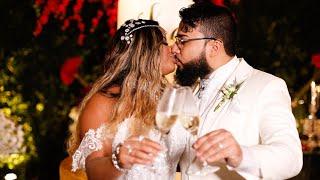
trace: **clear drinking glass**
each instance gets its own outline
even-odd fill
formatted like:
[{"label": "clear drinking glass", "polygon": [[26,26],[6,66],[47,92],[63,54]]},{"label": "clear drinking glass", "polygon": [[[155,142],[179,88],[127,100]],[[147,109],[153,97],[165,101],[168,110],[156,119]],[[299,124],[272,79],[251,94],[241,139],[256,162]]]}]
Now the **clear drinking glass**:
[{"label": "clear drinking glass", "polygon": [[[167,135],[172,127],[176,122],[177,118],[181,111],[184,101],[185,91],[184,91],[178,86],[174,86],[170,87],[167,87],[158,103],[156,117],[156,127],[160,132],[161,134],[160,139],[160,143],[162,146],[167,148],[168,146],[165,142]],[[153,167],[157,172],[162,173],[166,170],[168,170],[172,168],[168,166],[169,159],[168,161],[168,150],[162,151],[159,155],[155,160]]]},{"label": "clear drinking glass", "polygon": [[[199,110],[197,106],[196,101],[192,93],[192,91],[190,87],[181,87],[182,91],[184,91],[185,98],[184,99],[184,103],[182,107],[181,112],[178,117],[178,119],[182,125],[191,135],[189,141],[190,154],[192,148],[191,147],[193,143],[197,140],[198,136],[198,129],[200,121],[199,114]],[[207,162],[203,162],[198,159],[199,158],[193,157],[195,158],[191,161],[187,170],[187,174],[190,175],[204,176],[208,174],[213,173],[221,169],[217,166],[212,166],[207,164]],[[195,154],[194,150],[192,150],[194,155]],[[191,156],[189,153],[189,157],[192,157]]]}]

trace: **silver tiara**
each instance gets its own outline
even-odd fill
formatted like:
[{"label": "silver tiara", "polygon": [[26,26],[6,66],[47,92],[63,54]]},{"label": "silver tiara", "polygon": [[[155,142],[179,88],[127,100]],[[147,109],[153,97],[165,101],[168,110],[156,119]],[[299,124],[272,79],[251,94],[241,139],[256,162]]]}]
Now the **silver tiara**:
[{"label": "silver tiara", "polygon": [[[133,35],[132,33],[137,30],[142,28],[149,27],[160,27],[159,25],[153,24],[148,24],[145,20],[141,19],[136,20],[132,19],[129,20],[125,22],[126,23],[122,25],[122,27],[125,27],[124,33],[125,34],[120,37],[121,40],[124,40],[128,43],[126,44],[130,44],[133,39]],[[151,22],[155,22],[155,23],[157,22],[153,21]]]}]

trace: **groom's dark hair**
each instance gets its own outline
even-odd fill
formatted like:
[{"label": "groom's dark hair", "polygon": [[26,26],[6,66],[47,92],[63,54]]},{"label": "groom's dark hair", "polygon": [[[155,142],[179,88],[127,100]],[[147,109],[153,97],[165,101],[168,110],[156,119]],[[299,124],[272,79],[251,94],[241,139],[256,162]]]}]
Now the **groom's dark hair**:
[{"label": "groom's dark hair", "polygon": [[236,29],[236,23],[234,18],[231,12],[227,7],[217,6],[209,2],[200,2],[193,4],[187,8],[182,8],[179,12],[181,18],[182,24],[182,31],[188,32],[197,27],[199,27],[199,31],[207,37],[213,37],[222,40],[225,48],[226,53],[230,56],[234,56],[236,52],[236,38],[237,34]]}]

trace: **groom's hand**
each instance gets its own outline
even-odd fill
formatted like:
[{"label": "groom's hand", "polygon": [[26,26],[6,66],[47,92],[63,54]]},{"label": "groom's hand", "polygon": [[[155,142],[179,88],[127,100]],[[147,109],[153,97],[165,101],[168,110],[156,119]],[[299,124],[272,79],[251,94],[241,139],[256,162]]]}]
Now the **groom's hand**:
[{"label": "groom's hand", "polygon": [[232,134],[224,129],[219,129],[214,131],[213,131],[201,137],[194,143],[193,148],[196,150],[198,159],[199,158],[203,161],[207,161],[208,163],[222,161],[226,160],[227,164],[233,167],[235,167],[239,166],[241,161],[242,161],[242,152],[240,146],[233,136],[232,135]]}]

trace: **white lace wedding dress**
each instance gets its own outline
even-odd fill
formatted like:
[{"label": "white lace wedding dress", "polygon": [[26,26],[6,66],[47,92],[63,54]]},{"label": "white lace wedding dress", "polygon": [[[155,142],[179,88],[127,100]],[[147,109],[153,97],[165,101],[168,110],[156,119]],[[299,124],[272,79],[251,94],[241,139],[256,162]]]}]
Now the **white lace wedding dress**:
[{"label": "white lace wedding dress", "polygon": [[[128,171],[117,179],[123,180],[127,179],[134,180],[158,180],[174,179],[177,165],[179,161],[180,157],[187,146],[188,132],[183,128],[179,122],[176,122],[167,136],[162,143],[168,149],[167,158],[167,163],[163,166],[163,162],[154,162],[154,167],[167,167],[161,171],[161,173],[153,171],[150,167],[141,165],[135,165]],[[104,125],[95,130],[90,129],[85,135],[79,147],[73,156],[72,171],[76,171],[78,169],[85,169],[85,158],[93,152],[101,149],[103,140],[108,137],[107,133],[107,129]],[[113,151],[117,145],[129,137],[128,130],[130,126],[130,121],[133,120],[128,118],[119,125],[118,130],[113,139],[112,147]],[[160,137],[160,132],[154,129],[149,132],[149,138],[155,141],[159,141]]]}]

